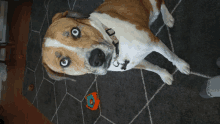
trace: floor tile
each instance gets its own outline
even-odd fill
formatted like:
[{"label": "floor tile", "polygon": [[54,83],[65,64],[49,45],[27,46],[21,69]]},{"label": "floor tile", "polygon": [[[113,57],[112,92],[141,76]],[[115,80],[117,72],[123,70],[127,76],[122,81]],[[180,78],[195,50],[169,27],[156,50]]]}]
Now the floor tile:
[{"label": "floor tile", "polygon": [[[215,0],[210,3],[208,1],[208,3],[214,7],[210,7],[206,6],[207,1],[193,1],[189,3],[190,2],[182,1],[182,3],[179,7],[174,14],[174,17],[178,18],[175,23],[176,23],[176,26],[170,30],[172,36],[175,53],[181,57],[183,59],[190,64],[191,68],[191,71],[198,72],[208,75],[213,76],[220,74],[220,70],[218,68],[216,64],[217,58],[219,57],[220,47],[218,44],[220,38],[216,30],[220,28],[219,22],[219,18],[217,18],[219,7],[218,1]],[[195,4],[198,5],[194,7]],[[201,11],[201,7],[203,8]],[[214,12],[215,14],[212,13]]]},{"label": "floor tile", "polygon": [[[33,0],[32,9],[31,19],[32,21],[32,30],[39,31],[40,31],[40,29],[44,19],[46,11],[44,8],[45,8],[44,5],[44,0]],[[39,9],[40,8],[42,9]]]},{"label": "floor tile", "polygon": [[[85,124],[89,124],[95,122],[99,116],[100,115],[100,111],[101,111],[99,107],[97,110],[91,110],[86,107],[87,103],[87,101],[84,97],[84,99],[82,102],[83,107],[82,105],[83,110],[84,120]],[[94,82],[90,89],[89,89],[87,94],[85,95],[87,95],[94,92],[98,93],[98,97],[99,95],[99,94],[96,89],[96,82]],[[102,104],[102,102],[101,100],[99,104]]]},{"label": "floor tile", "polygon": [[38,91],[41,84],[43,80],[43,71],[41,62],[41,58],[40,61],[37,66],[35,73],[36,81],[36,87],[37,91]]},{"label": "floor tile", "polygon": [[29,41],[28,40],[27,51],[27,66],[33,70],[35,70],[39,61],[39,60],[41,56],[41,51],[40,38],[39,33],[32,32],[31,35],[31,37]]},{"label": "floor tile", "polygon": [[44,78],[45,78],[51,82],[54,83],[56,81],[54,80],[49,77],[47,72],[46,71],[45,67],[42,65],[43,72]]},{"label": "floor tile", "polygon": [[152,72],[141,70],[143,71],[143,75],[146,89],[148,98],[149,99],[153,96],[158,89],[159,88],[160,88],[163,83],[164,85],[164,83],[158,74]]},{"label": "floor tile", "polygon": [[68,0],[51,0],[49,3],[48,10],[48,14],[49,26],[52,22],[52,18],[55,14],[60,12],[64,12],[68,10],[69,10]]},{"label": "floor tile", "polygon": [[107,120],[101,116],[100,116],[96,123],[94,124],[113,124]]},{"label": "floor tile", "polygon": [[71,123],[78,124],[82,124],[83,122],[82,111],[81,107],[81,103],[79,102],[69,95],[66,95],[57,113],[58,117],[58,123],[73,124]]},{"label": "floor tile", "polygon": [[28,69],[27,70],[26,74],[24,78],[23,89],[23,93],[22,91],[23,96],[24,96],[32,103],[36,94],[36,89],[32,90],[34,91],[29,91],[28,89],[29,85],[33,84],[35,87],[35,77],[34,72]]},{"label": "floor tile", "polygon": [[57,124],[58,124],[57,121],[57,115],[55,115],[52,121],[52,123]]},{"label": "floor tile", "polygon": [[75,97],[80,100],[82,100],[86,94],[87,91],[90,86],[94,80],[95,79],[95,75],[89,74],[85,75],[79,76],[72,76],[70,77],[76,80],[76,82],[73,82],[69,80],[66,80],[67,90],[67,92],[71,94]]},{"label": "floor tile", "polygon": [[[97,79],[98,83],[98,88],[100,96],[101,104],[101,110],[103,111],[100,113],[115,123],[121,123],[119,124],[129,123],[131,120],[145,104],[146,101],[144,89],[141,76],[140,74],[140,70],[132,70],[121,73],[119,72],[108,72],[111,74],[103,76],[99,76]],[[116,76],[119,75],[120,73],[120,76]],[[135,77],[137,78],[132,78]]]},{"label": "floor tile", "polygon": [[79,0],[81,1],[77,0],[76,2],[73,10],[77,12],[79,12],[87,15],[88,14],[92,13],[97,7],[103,3],[103,0]]},{"label": "floor tile", "polygon": [[63,81],[56,81],[54,85],[55,89],[56,103],[57,107],[60,106],[61,102],[62,101],[64,96],[65,96],[66,92],[66,87],[65,80],[61,80]]},{"label": "floor tile", "polygon": [[[136,117],[132,123],[135,124],[151,124],[149,112],[147,106],[137,117],[137,119]],[[152,122],[154,122],[153,119]]]},{"label": "floor tile", "polygon": [[174,75],[174,82],[172,86],[165,85],[161,90],[154,98],[151,102],[150,105],[151,112],[154,123],[165,123],[169,124],[186,122],[187,123],[211,123],[218,122],[220,121],[218,117],[219,115],[218,113],[220,109],[219,102],[220,98],[210,99],[205,99],[199,96],[200,89],[205,80],[208,80],[204,78],[199,78],[193,75],[188,76],[184,76],[184,75],[178,72]]},{"label": "floor tile", "polygon": [[36,97],[33,103],[33,104],[36,108],[38,108],[38,102]]},{"label": "floor tile", "polygon": [[42,26],[40,33],[40,37],[41,41],[40,39],[41,43],[41,47],[44,40],[44,37],[48,28],[49,28],[49,19],[47,15],[46,18],[43,23]]},{"label": "floor tile", "polygon": [[38,101],[38,108],[42,114],[43,112],[45,116],[50,120],[51,120],[56,110],[55,101],[55,97],[54,88],[53,84],[52,84],[46,80],[43,80],[42,84],[37,95]]}]

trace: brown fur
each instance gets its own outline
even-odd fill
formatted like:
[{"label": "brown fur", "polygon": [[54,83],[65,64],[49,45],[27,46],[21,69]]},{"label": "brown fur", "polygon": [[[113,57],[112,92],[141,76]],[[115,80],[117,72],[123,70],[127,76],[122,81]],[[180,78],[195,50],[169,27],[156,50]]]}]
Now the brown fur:
[{"label": "brown fur", "polygon": [[145,65],[139,64],[135,66],[134,69],[145,69],[147,67],[143,66]]},{"label": "brown fur", "polygon": [[[147,32],[148,32],[149,36],[153,42],[159,42],[159,39],[153,35],[148,25],[149,21],[149,19],[150,11],[154,11],[153,10],[151,3],[150,4],[149,0],[112,0],[106,0],[103,4],[96,9],[96,11],[110,15],[111,17],[118,18],[121,20],[123,20],[131,23],[136,25],[136,28],[139,30],[143,30]],[[162,4],[163,0],[157,0],[157,4],[160,11],[161,2]]]},{"label": "brown fur", "polygon": [[165,0],[155,0],[157,3],[157,7],[159,11],[161,7],[161,4],[165,4],[164,1]]},{"label": "brown fur", "polygon": [[[106,0],[103,4],[96,9],[96,11],[98,11],[102,13],[105,13],[111,16],[112,17],[118,18],[121,20],[127,21],[131,23],[136,25],[136,28],[140,30],[145,30],[146,28],[150,28],[148,27],[149,17],[150,11],[152,11],[152,7],[148,0],[145,0],[144,3],[139,0]],[[144,6],[145,4],[146,6],[146,7]]]},{"label": "brown fur", "polygon": [[43,61],[47,62],[48,66],[54,70],[55,71],[60,73],[64,73],[64,69],[63,71],[60,65],[60,62],[61,58],[58,58],[56,55],[55,57],[55,52],[59,52],[62,56],[65,56],[71,58],[71,60],[73,64],[70,65],[70,67],[73,67],[75,71],[81,71],[81,69],[85,67],[84,64],[84,58],[80,58],[77,54],[64,48],[49,48],[45,49],[43,54],[44,58],[43,56]]}]

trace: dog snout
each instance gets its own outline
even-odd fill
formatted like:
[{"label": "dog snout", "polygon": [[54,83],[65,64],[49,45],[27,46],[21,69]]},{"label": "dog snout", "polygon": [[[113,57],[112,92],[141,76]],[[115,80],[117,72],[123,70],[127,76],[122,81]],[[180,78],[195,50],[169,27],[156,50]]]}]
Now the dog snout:
[{"label": "dog snout", "polygon": [[102,66],[103,64],[106,60],[105,61],[105,56],[104,52],[100,49],[97,48],[93,50],[92,49],[91,54],[89,60],[89,64],[94,67]]}]

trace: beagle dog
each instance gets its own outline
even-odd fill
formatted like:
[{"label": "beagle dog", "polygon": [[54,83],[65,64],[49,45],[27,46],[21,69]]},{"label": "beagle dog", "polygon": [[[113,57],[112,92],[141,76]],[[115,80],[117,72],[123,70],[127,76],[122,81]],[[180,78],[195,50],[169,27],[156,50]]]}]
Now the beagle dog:
[{"label": "beagle dog", "polygon": [[81,75],[88,74],[105,75],[109,71],[126,71],[132,69],[143,69],[157,73],[166,84],[171,85],[174,77],[166,70],[156,65],[154,65],[144,59],[147,55],[154,51],[161,54],[176,66],[181,73],[190,74],[190,66],[167,48],[163,42],[150,31],[150,26],[157,18],[161,11],[164,23],[169,27],[173,27],[174,23],[174,19],[165,5],[164,0],[105,0],[96,10],[89,15],[84,15],[76,12],[70,11],[55,14],[52,19],[52,23],[46,32],[42,46],[42,62],[50,78],[55,80],[70,79],[65,75]]}]

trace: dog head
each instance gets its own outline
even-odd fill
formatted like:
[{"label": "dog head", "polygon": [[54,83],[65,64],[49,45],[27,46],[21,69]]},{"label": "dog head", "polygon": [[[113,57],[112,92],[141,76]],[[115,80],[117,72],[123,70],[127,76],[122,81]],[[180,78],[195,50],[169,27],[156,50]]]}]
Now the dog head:
[{"label": "dog head", "polygon": [[67,12],[61,13],[56,13],[52,19],[52,23],[49,27],[45,35],[44,40],[42,46],[42,62],[49,76],[54,79],[58,80],[66,74],[69,75],[82,75],[90,73],[100,75],[105,75],[110,64],[112,56],[114,49],[111,44],[104,39],[103,35],[98,29],[93,26],[89,17],[78,13],[65,11]]}]

